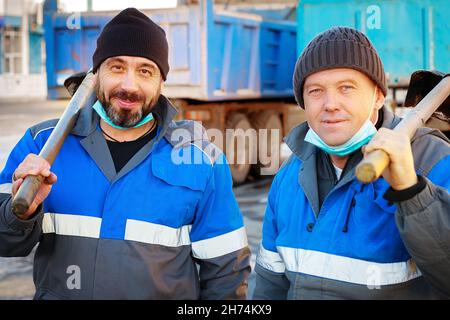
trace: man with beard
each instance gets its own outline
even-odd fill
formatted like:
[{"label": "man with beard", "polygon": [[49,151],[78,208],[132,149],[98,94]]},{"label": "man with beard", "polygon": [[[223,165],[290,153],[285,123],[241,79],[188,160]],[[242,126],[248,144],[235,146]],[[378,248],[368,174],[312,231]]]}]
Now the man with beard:
[{"label": "man with beard", "polygon": [[[13,150],[0,177],[0,255],[5,256],[27,256],[39,241],[34,264],[35,299],[245,299],[249,270],[249,251],[242,217],[233,194],[231,176],[223,154],[200,134],[194,134],[194,122],[173,122],[176,110],[160,92],[168,72],[168,46],[164,31],[140,11],[130,8],[121,12],[106,25],[98,39],[93,61],[98,101],[90,108],[84,108],[51,168],[48,163],[37,155],[48,138],[57,121],[47,121],[29,129]],[[16,217],[11,210],[11,201],[27,175],[43,175],[45,180],[28,212]],[[200,161],[173,161],[178,154]],[[180,144],[180,130],[190,138]]]}]

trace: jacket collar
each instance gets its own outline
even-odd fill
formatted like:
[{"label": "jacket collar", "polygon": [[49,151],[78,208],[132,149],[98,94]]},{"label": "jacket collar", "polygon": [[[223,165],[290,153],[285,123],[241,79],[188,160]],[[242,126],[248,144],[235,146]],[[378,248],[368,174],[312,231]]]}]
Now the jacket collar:
[{"label": "jacket collar", "polygon": [[158,124],[157,130],[158,130],[157,136],[138,151],[117,174],[111,154],[101,131],[97,129],[100,118],[92,107],[88,107],[81,110],[79,117],[75,126],[72,131],[72,133],[83,137],[80,142],[83,147],[111,183],[118,180],[129,172],[145,159],[155,146],[163,137],[168,128],[172,123],[177,111],[167,98],[161,95],[156,105],[152,111]]}]

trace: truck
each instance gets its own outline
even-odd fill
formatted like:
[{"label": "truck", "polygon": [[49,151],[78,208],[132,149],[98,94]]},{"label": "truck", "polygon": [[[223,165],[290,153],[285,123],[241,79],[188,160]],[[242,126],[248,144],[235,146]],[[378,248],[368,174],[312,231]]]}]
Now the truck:
[{"label": "truck", "polygon": [[[292,75],[297,57],[296,20],[296,2],[288,1],[236,1],[222,1],[203,0],[199,1],[179,1],[176,8],[143,10],[150,18],[164,29],[169,43],[169,57],[170,71],[162,93],[168,97],[179,110],[178,118],[201,121],[212,141],[226,153],[233,180],[236,184],[244,182],[251,173],[256,176],[275,173],[279,166],[279,148],[282,137],[296,124],[302,121],[303,113],[295,103],[292,90]],[[48,95],[49,99],[68,98],[63,85],[65,79],[72,74],[90,69],[92,62],[92,55],[96,46],[96,40],[103,27],[117,12],[98,12],[66,13],[58,11],[57,0],[47,0],[44,4],[44,23],[46,47],[46,60]]]},{"label": "truck", "polygon": [[[179,110],[179,118],[196,120],[202,122],[212,139],[226,154],[235,184],[243,183],[249,177],[275,173],[283,159],[283,144],[281,140],[292,127],[305,120],[303,110],[295,104],[292,88],[292,77],[296,60],[308,43],[319,33],[333,26],[350,26],[365,33],[377,49],[387,74],[389,90],[386,104],[394,110],[402,105],[411,73],[420,69],[436,69],[448,73],[450,68],[450,7],[447,0],[380,0],[375,2],[368,0],[302,0],[298,1],[280,0],[224,0],[183,0],[175,8],[147,10],[143,11],[165,30],[169,43],[170,70],[163,92]],[[67,13],[58,11],[57,0],[45,0],[44,19],[48,95],[50,99],[65,98],[67,93],[62,84],[70,74],[90,69],[98,35],[102,28],[117,12],[99,12]]]}]

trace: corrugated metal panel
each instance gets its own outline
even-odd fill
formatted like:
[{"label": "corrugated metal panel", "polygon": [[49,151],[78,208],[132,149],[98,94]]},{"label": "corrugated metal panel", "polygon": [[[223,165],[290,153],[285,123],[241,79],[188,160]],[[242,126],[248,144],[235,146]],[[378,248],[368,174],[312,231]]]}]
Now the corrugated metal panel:
[{"label": "corrugated metal panel", "polygon": [[298,23],[298,54],[302,51],[311,39],[319,33],[333,26],[340,25],[353,27],[365,33],[374,44],[383,62],[386,71],[390,77],[390,84],[401,83],[409,80],[410,74],[414,71],[420,69],[435,69],[450,72],[450,23],[448,18],[450,14],[450,7],[447,0],[410,0],[406,1],[394,0],[382,0],[374,2],[369,0],[350,1],[346,0],[303,0],[299,2],[297,15]]}]

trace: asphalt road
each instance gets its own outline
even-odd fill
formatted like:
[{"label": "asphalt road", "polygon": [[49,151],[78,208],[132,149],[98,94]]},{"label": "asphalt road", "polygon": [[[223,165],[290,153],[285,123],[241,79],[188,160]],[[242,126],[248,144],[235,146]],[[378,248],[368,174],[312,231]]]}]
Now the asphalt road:
[{"label": "asphalt road", "polygon": [[[21,102],[10,102],[0,101],[0,171],[4,168],[9,153],[28,127],[45,120],[57,118],[61,115],[68,101],[36,101],[27,103]],[[252,252],[252,268],[254,267],[255,259],[261,238],[262,221],[267,201],[267,195],[271,181],[270,177],[265,179],[247,183],[233,189],[244,217],[250,248]],[[32,279],[32,266],[34,254],[34,250],[29,256],[16,258],[0,258],[0,299],[31,299],[35,291]],[[252,271],[249,281],[249,296],[253,292],[255,275]]]},{"label": "asphalt road", "polygon": [[[45,120],[57,118],[61,115],[68,101],[42,101],[20,102],[14,102],[0,101],[0,170],[2,170],[7,160],[8,155],[16,143],[30,126]],[[0,299],[31,299],[35,291],[32,279],[32,267],[34,251],[28,257],[12,258],[0,258]]]}]

